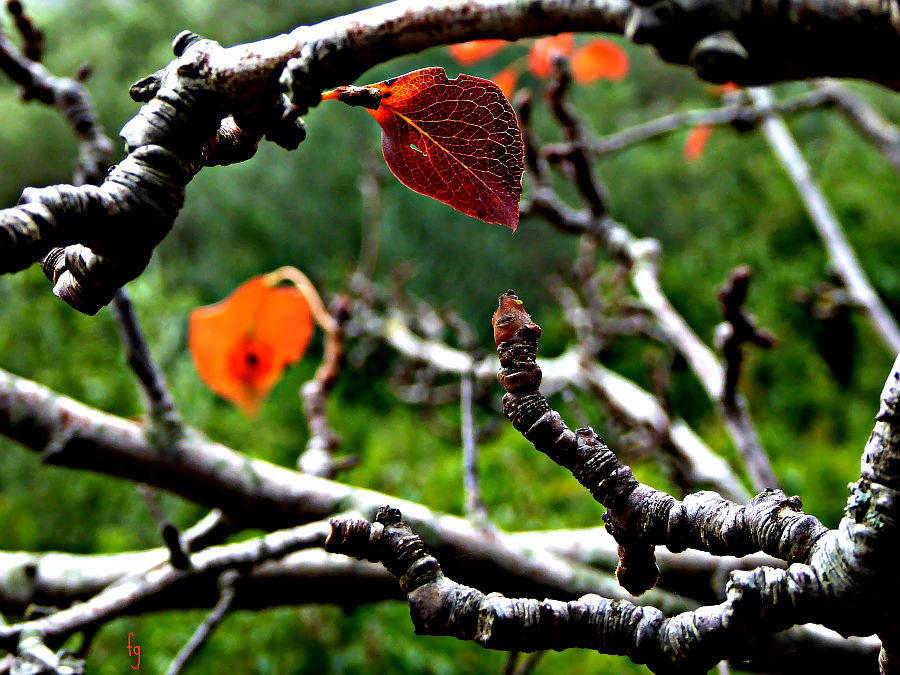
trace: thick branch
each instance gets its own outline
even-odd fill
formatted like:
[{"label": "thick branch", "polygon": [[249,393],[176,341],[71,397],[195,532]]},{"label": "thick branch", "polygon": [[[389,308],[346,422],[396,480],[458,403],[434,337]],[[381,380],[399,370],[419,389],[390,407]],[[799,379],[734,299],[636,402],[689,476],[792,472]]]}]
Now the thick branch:
[{"label": "thick branch", "polygon": [[[722,0],[640,0],[642,6],[631,18],[626,32],[635,42],[653,44],[662,60],[692,66],[701,78],[720,83],[732,81],[742,85],[761,85],[778,81],[825,76],[863,78],[900,90],[900,72],[893,57],[900,48],[900,21],[896,4],[877,0],[788,0],[753,0],[746,3]],[[841,43],[841,49],[833,49],[836,43]]]},{"label": "thick branch", "polygon": [[897,455],[900,450],[900,356],[895,363],[884,390],[877,423],[863,456],[863,476],[852,488],[846,514],[837,530],[828,530],[813,517],[800,513],[800,497],[787,498],[782,492],[768,489],[742,508],[707,492],[687,496],[682,502],[638,482],[589,427],[573,433],[539,393],[540,369],[535,362],[540,327],[533,323],[514,293],[506,292],[494,317],[494,334],[501,362],[500,380],[507,392],[503,402],[509,420],[537,449],[571,472],[607,510],[603,517],[607,528],[620,544],[618,577],[623,585],[636,593],[656,580],[652,545],[664,543],[677,552],[687,547],[739,555],[758,549],[792,563],[786,573],[765,568],[733,574],[726,590],[731,603],[759,608],[760,614],[796,622],[817,621],[846,635],[864,635],[894,626],[884,602],[885,593],[896,598],[898,587],[886,571],[894,564],[890,543],[896,536]]},{"label": "thick branch", "polygon": [[[371,514],[388,499],[403,506],[410,520],[435,533],[435,545],[460,567],[451,567],[459,578],[469,580],[490,579],[498,588],[510,583],[521,589],[523,583],[541,592],[569,598],[598,587],[612,597],[625,596],[613,580],[544,552],[523,549],[501,533],[486,534],[464,519],[434,512],[425,506],[304,474],[246,456],[190,432],[175,445],[159,448],[146,438],[142,425],[98,411],[30,382],[0,371],[0,432],[42,454],[47,462],[96,471],[165,489],[197,503],[219,508],[232,517],[236,527],[256,527],[271,529],[320,519],[352,508],[364,514]],[[643,598],[665,608],[672,598]]]},{"label": "thick branch", "polygon": [[[488,649],[531,652],[544,649],[588,648],[602,653],[626,655],[637,663],[646,663],[653,672],[703,672],[721,659],[748,650],[748,626],[756,637],[788,627],[795,615],[803,613],[792,607],[786,592],[778,604],[779,611],[762,611],[745,601],[737,585],[731,586],[725,603],[704,607],[668,618],[653,608],[639,607],[627,601],[613,601],[593,593],[569,602],[505,597],[499,593],[486,594],[446,578],[438,562],[419,537],[415,535],[394,507],[381,508],[374,523],[354,518],[334,518],[326,549],[383,564],[398,580],[407,597],[416,634],[447,635],[475,642]],[[810,585],[809,579],[795,572],[788,579],[796,593]]]},{"label": "thick branch", "polygon": [[[176,60],[132,88],[132,95],[148,104],[121,130],[129,153],[99,188],[60,186],[24,192],[19,208],[0,210],[0,272],[16,272],[43,258],[52,249],[78,243],[86,246],[53,260],[55,292],[81,311],[93,314],[110,300],[119,286],[142,273],[156,244],[168,233],[182,204],[184,186],[202,165],[222,162],[211,147],[249,135],[250,141],[236,140],[242,150],[224,161],[245,160],[260,134],[292,150],[306,135],[298,116],[318,101],[323,88],[346,84],[373,65],[436,45],[488,37],[511,39],[570,30],[626,32],[637,40],[653,42],[667,61],[692,62],[703,77],[750,83],[824,75],[855,76],[900,87],[896,58],[898,39],[889,4],[795,0],[787,5],[759,0],[738,8],[725,0],[685,3],[667,0],[637,11],[626,0],[451,0],[428,2],[400,0],[275,37],[226,49],[186,31],[175,39]],[[279,81],[282,71],[295,108],[283,106]],[[731,38],[708,40],[712,32],[733,28],[743,46]],[[237,127],[242,133],[217,133],[230,113]],[[843,49],[832,49],[839,39]]]}]

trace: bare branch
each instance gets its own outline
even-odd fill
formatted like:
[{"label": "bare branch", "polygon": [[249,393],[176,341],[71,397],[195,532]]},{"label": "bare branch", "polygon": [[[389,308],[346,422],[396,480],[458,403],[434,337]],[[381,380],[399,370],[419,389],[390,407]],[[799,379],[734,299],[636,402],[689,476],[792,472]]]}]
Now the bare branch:
[{"label": "bare branch", "polygon": [[823,80],[816,83],[816,91],[826,95],[838,111],[843,114],[862,136],[872,144],[900,172],[900,129],[844,85],[834,80]]},{"label": "bare branch", "polygon": [[[666,60],[692,64],[704,78],[750,83],[824,75],[858,76],[895,86],[900,80],[892,55],[899,40],[889,12],[872,0],[864,24],[847,18],[860,12],[859,2],[803,3],[802,12],[757,13],[734,35],[705,34],[697,27],[713,25],[735,9],[720,0],[701,1],[703,21],[692,4],[671,15],[660,8],[678,0],[666,0],[651,8],[636,8],[623,0],[540,0],[533,6],[507,0],[446,0],[442,3],[400,0],[264,40],[226,49],[185,30],[173,43],[176,59],[132,88],[132,95],[147,104],[121,131],[129,153],[98,188],[62,186],[24,191],[19,207],[0,211],[0,272],[16,272],[45,257],[52,249],[82,243],[84,247],[54,255],[46,269],[52,270],[56,293],[81,311],[92,314],[111,300],[117,288],[143,271],[156,244],[167,234],[182,204],[186,182],[210,160],[210,144],[236,135],[220,132],[223,119],[251,135],[258,134],[293,150],[306,135],[299,116],[320,100],[323,88],[348,83],[372,65],[432,46],[483,37],[517,38],[569,30],[623,32],[640,42],[653,42]],[[859,58],[836,57],[830,37],[833,31],[839,31],[844,45],[860,40]],[[817,13],[823,21],[813,40],[803,22]],[[126,240],[115,223],[124,219],[133,225]],[[784,40],[772,40],[772,27],[784,32]],[[285,107],[281,86],[286,87],[292,103]],[[884,59],[871,54],[884,49]]]},{"label": "bare branch", "polygon": [[328,422],[326,406],[328,393],[332,390],[338,378],[345,354],[345,325],[350,315],[350,299],[345,296],[338,296],[334,301],[325,333],[325,346],[322,360],[312,379],[302,386],[300,394],[304,412],[310,432],[310,436],[305,449],[298,459],[298,468],[314,475],[331,478],[335,472],[353,465],[358,460],[354,457],[336,459],[333,452],[340,447],[340,438]]},{"label": "bare branch", "polygon": [[267,560],[279,558],[294,551],[322,545],[327,529],[324,523],[314,523],[287,530],[271,533],[260,538],[230,545],[210,548],[194,554],[192,567],[186,570],[179,570],[166,563],[133,580],[112,586],[85,602],[42,618],[0,628],[0,645],[7,649],[14,645],[23,634],[37,632],[46,639],[62,639],[85,627],[108,621],[130,610],[137,605],[187,578],[210,574],[217,574],[229,569],[248,569]]},{"label": "bare branch", "polygon": [[545,217],[551,224],[563,231],[573,233],[587,233],[597,238],[610,254],[620,260],[628,267],[633,287],[647,310],[653,317],[665,338],[686,360],[713,403],[719,410],[730,436],[748,468],[754,488],[758,489],[777,484],[774,473],[769,465],[756,460],[765,456],[742,397],[738,397],[736,408],[726,409],[721,404],[724,380],[724,369],[714,354],[699,338],[672,305],[659,284],[659,259],[661,254],[658,242],[651,239],[637,239],[620,223],[608,216],[596,219],[588,209],[576,211],[565,205],[550,188],[539,187],[531,191],[529,203],[521,211]]},{"label": "bare branch", "polygon": [[629,467],[622,465],[600,437],[589,427],[573,432],[540,394],[541,370],[535,363],[540,327],[534,323],[513,291],[508,291],[501,298],[493,322],[501,368],[498,377],[507,393],[503,399],[504,412],[514,426],[540,451],[565,468],[607,509],[603,517],[606,527],[620,544],[617,577],[623,586],[636,595],[653,586],[659,577],[653,547],[664,543],[672,549],[697,548],[715,553],[741,556],[759,550],[789,562],[807,562],[816,543],[828,530],[816,519],[800,512],[800,497],[788,497],[779,490],[767,490],[750,501],[746,507],[727,502],[716,493],[702,492],[687,496],[680,502],[669,495],[637,482]]},{"label": "bare branch", "polygon": [[166,517],[159,504],[155,492],[149,487],[143,484],[138,484],[138,489],[156,523],[162,538],[169,552],[169,562],[175,569],[184,570],[189,568],[191,564],[188,552],[183,545],[180,531]]},{"label": "bare branch", "polygon": [[240,575],[234,570],[228,570],[219,576],[218,584],[221,592],[219,600],[182,649],[178,653],[167,671],[167,675],[178,675],[187,663],[199,650],[215,629],[221,622],[230,608],[235,598],[235,590],[234,585]]},{"label": "bare branch", "polygon": [[[776,115],[770,115],[762,122],[762,129],[772,149],[784,167],[797,190],[827,252],[830,264],[856,302],[863,307],[876,332],[891,353],[900,352],[900,327],[878,296],[865,274],[837,219],[831,209],[784,121]],[[754,101],[763,106],[770,105],[772,97],[770,91],[764,88],[757,88],[750,91]]]},{"label": "bare branch", "polygon": [[155,426],[161,443],[172,442],[182,431],[182,422],[172,397],[167,387],[164,375],[153,358],[127,291],[123,286],[116,294],[112,309],[128,362],[137,378],[152,421]]},{"label": "bare branch", "polygon": [[490,520],[485,506],[481,499],[478,480],[477,443],[475,436],[475,430],[473,404],[473,387],[471,375],[463,375],[460,382],[460,398],[461,432],[463,455],[464,509],[466,516],[485,525]]},{"label": "bare branch", "polygon": [[[746,629],[751,625],[755,634],[774,633],[787,626],[799,612],[782,600],[780,612],[760,611],[744,598],[736,586],[730,588],[725,602],[666,618],[652,608],[638,607],[626,601],[613,602],[594,593],[569,602],[505,597],[498,593],[486,594],[446,578],[437,560],[403,520],[396,508],[382,507],[373,523],[355,518],[332,518],[332,530],[325,549],[380,563],[397,578],[408,599],[411,615],[417,634],[448,635],[475,642],[488,649],[530,652],[546,649],[586,648],[609,654],[625,654],[638,663],[646,663],[653,672],[704,671],[736,649],[748,651]],[[809,586],[806,579],[794,577],[793,581]],[[763,640],[754,640],[757,647]]]},{"label": "bare branch", "polygon": [[757,328],[755,319],[744,307],[752,272],[747,265],[733,269],[726,284],[717,294],[725,322],[718,327],[716,337],[717,345],[722,352],[726,365],[722,401],[725,408],[733,408],[737,405],[738,387],[743,356],[743,345],[749,343],[761,348],[771,348],[775,342],[774,336],[764,330]]},{"label": "bare branch", "polygon": [[[686,128],[702,125],[719,125],[739,123],[748,124],[756,124],[773,111],[783,115],[820,108],[833,102],[830,92],[815,90],[783,101],[773,102],[770,107],[753,104],[725,102],[722,107],[708,110],[690,110],[671,114],[592,140],[590,144],[590,151],[597,157],[616,152],[636,144]],[[556,146],[552,144],[545,146],[547,152],[554,152]]]},{"label": "bare branch", "polygon": [[[0,431],[40,453],[51,438],[61,439],[52,458],[59,464],[101,472],[165,489],[192,501],[219,508],[231,516],[236,527],[259,527],[267,529],[320,519],[351,508],[369,515],[388,499],[402,506],[412,520],[440,537],[439,548],[457,562],[450,566],[459,579],[488,580],[501,588],[510,583],[520,590],[526,585],[540,593],[569,597],[601,587],[608,597],[626,597],[614,580],[540,551],[524,550],[499,533],[487,534],[465,519],[437,513],[419,504],[319,478],[251,458],[189,432],[176,447],[160,450],[148,442],[139,424],[103,413],[0,370]],[[664,609],[683,606],[681,599],[650,594],[641,601],[653,602]],[[191,557],[196,568],[198,553]]]}]

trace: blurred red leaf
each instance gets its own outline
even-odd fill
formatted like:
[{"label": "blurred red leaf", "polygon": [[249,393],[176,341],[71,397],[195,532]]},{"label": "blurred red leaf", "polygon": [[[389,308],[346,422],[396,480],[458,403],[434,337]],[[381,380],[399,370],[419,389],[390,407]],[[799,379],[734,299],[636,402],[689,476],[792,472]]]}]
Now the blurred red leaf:
[{"label": "blurred red leaf", "polygon": [[540,39],[534,42],[528,54],[528,66],[532,74],[538,78],[546,78],[551,74],[553,58],[558,55],[568,55],[572,50],[574,43],[574,36],[570,33],[565,33]]},{"label": "blurred red leaf", "polygon": [[232,402],[250,417],[255,416],[259,405],[279,378],[286,366],[297,361],[303,356],[312,335],[313,320],[307,300],[296,287],[271,286],[263,276],[256,276],[244,283],[222,302],[193,310],[189,323],[189,348],[201,379],[218,394]]},{"label": "blurred red leaf", "polygon": [[628,56],[622,48],[615,44],[606,40],[599,39],[592,41],[583,47],[575,51],[571,59],[571,68],[574,79],[581,84],[589,83],[599,79],[621,80],[627,75],[629,64]]},{"label": "blurred red leaf", "polygon": [[518,69],[513,66],[509,66],[496,74],[491,79],[500,89],[507,99],[511,98],[515,90],[519,75]]},{"label": "blurred red leaf", "polygon": [[484,40],[477,40],[451,45],[447,49],[453,59],[459,64],[465,66],[471,65],[488,58],[492,56],[509,44],[509,43],[503,40],[495,39],[488,39]]},{"label": "blurred red leaf", "polygon": [[693,162],[700,159],[704,150],[706,144],[713,130],[711,125],[702,124],[693,128],[689,134],[686,140],[683,151],[684,156],[687,161]]},{"label": "blurred red leaf", "polygon": [[382,96],[378,109],[368,109],[383,129],[382,147],[387,164],[396,177],[410,189],[443,202],[461,212],[488,222],[503,224],[515,230],[518,222],[521,179],[524,168],[524,146],[514,111],[498,86],[491,81],[463,74],[450,80],[442,68],[433,67],[419,70],[367,87],[379,90]]}]

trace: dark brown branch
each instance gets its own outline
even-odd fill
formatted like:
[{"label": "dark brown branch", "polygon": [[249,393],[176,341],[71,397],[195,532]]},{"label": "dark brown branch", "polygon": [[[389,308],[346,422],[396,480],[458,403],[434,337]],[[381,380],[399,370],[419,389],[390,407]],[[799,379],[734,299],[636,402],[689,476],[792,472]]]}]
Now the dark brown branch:
[{"label": "dark brown branch", "polygon": [[[576,347],[554,358],[544,360],[542,364],[544,391],[555,393],[573,387],[598,394],[614,415],[625,417],[631,426],[650,429],[658,437],[694,485],[706,485],[735,501],[746,501],[750,495],[729,465],[711,450],[683,420],[670,417],[653,397],[632,381],[596,363],[586,363]],[[461,377],[470,372],[478,382],[485,384],[496,381],[495,362],[493,358],[476,359],[469,353],[453,348],[442,342],[421,338],[413,333],[396,314],[389,318],[366,312],[357,312],[355,329],[364,335],[384,342],[405,358],[422,361],[438,372]]]},{"label": "dark brown branch", "polygon": [[21,0],[7,0],[6,5],[7,10],[13,18],[18,32],[22,38],[23,42],[23,53],[26,58],[35,62],[41,62],[43,53],[43,44],[44,36],[43,31],[35,26],[30,16],[25,13]]},{"label": "dark brown branch", "polygon": [[181,570],[188,569],[191,565],[188,553],[182,543],[180,531],[165,515],[158,503],[156,493],[146,485],[139,484],[138,489],[156,523],[162,538],[169,552],[169,561],[173,568]]},{"label": "dark brown branch", "polygon": [[[733,269],[726,284],[716,292],[725,321],[717,332],[717,340],[725,361],[725,379],[722,398],[725,408],[734,408],[737,404],[738,384],[743,356],[743,345],[751,344],[764,349],[771,348],[775,342],[774,336],[765,330],[757,328],[755,318],[744,308],[752,272],[750,268],[746,265]],[[773,474],[771,486],[777,484]]]},{"label": "dark brown branch", "polygon": [[554,63],[554,72],[546,93],[552,111],[567,137],[568,145],[565,153],[542,153],[551,164],[566,163],[571,167],[574,182],[595,217],[601,218],[607,211],[605,191],[594,177],[591,169],[588,148],[589,140],[585,129],[566,97],[571,81],[567,63],[561,59],[556,59]]},{"label": "dark brown branch", "polygon": [[778,490],[767,490],[755,498],[745,507],[728,502],[715,493],[703,492],[688,496],[681,502],[666,494],[637,482],[629,468],[620,464],[612,452],[591,428],[571,431],[539,392],[541,372],[535,361],[540,329],[525,312],[522,303],[511,290],[502,296],[493,322],[501,369],[498,376],[507,393],[503,398],[504,411],[514,426],[539,450],[570,471],[607,510],[604,515],[605,527],[620,543],[620,560],[617,576],[624,587],[636,595],[655,585],[658,575],[653,550],[654,545],[664,544],[674,551],[695,548],[719,554],[742,555],[759,550],[789,562],[807,562],[815,544],[828,530],[814,518],[801,513],[799,497],[788,497]]},{"label": "dark brown branch", "polygon": [[[827,76],[871,79],[894,89],[900,88],[900,73],[895,69],[875,65],[896,52],[900,44],[894,6],[873,2],[818,2],[814,0],[794,0],[784,3],[761,0],[740,4],[714,0],[661,0],[642,0],[630,20],[625,34],[637,43],[654,45],[660,58],[668,62],[689,65],[704,79],[718,83],[732,81],[742,85],[760,85],[782,80]],[[845,52],[832,48],[837,39],[844,47],[865,58],[847,58]]]},{"label": "dark brown branch", "polygon": [[815,620],[846,635],[867,634],[892,625],[892,619],[884,617],[884,589],[878,580],[894,562],[890,545],[884,543],[896,536],[894,517],[900,448],[900,355],[895,362],[884,389],[877,422],[863,454],[861,479],[851,487],[845,516],[837,530],[828,530],[813,517],[800,513],[800,497],[788,498],[778,490],[766,490],[741,508],[712,493],[689,494],[682,502],[640,483],[589,427],[573,433],[539,393],[540,370],[535,361],[540,328],[532,321],[513,292],[504,295],[494,316],[494,333],[502,366],[498,377],[506,390],[503,408],[513,424],[540,451],[571,472],[607,510],[603,517],[607,528],[620,544],[618,578],[627,589],[639,590],[656,580],[652,546],[665,542],[675,552],[688,547],[741,554],[758,549],[792,563],[786,574],[766,569],[733,573],[726,592],[733,602],[758,606],[761,617],[773,612],[797,622]]}]

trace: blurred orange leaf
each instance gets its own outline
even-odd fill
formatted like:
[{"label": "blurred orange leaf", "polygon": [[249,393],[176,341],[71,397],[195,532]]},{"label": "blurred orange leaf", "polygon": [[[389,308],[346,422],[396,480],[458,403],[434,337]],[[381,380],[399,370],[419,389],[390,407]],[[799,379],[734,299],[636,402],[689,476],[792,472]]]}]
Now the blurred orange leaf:
[{"label": "blurred orange leaf", "polygon": [[572,33],[565,33],[540,39],[534,42],[528,54],[528,66],[532,74],[538,78],[548,78],[552,71],[553,58],[558,55],[568,55],[572,50],[574,43],[574,37]]},{"label": "blurred orange leaf", "polygon": [[471,65],[488,58],[492,56],[509,44],[509,43],[503,40],[495,39],[487,39],[485,40],[477,40],[451,45],[448,47],[448,51],[453,59],[459,64],[465,66]]},{"label": "blurred orange leaf", "polygon": [[628,56],[624,50],[616,44],[606,40],[599,39],[592,41],[574,53],[571,60],[572,75],[576,81],[583,84],[592,82],[599,79],[621,80],[627,75],[629,64]]},{"label": "blurred orange leaf", "polygon": [[702,124],[693,128],[689,134],[686,140],[683,151],[684,156],[687,161],[692,162],[700,160],[706,144],[713,130],[711,125]]},{"label": "blurred orange leaf", "polygon": [[193,310],[189,323],[189,348],[201,379],[218,394],[235,404],[248,416],[254,417],[260,404],[280,377],[286,366],[299,360],[306,350],[312,335],[313,320],[308,301],[296,287],[273,286],[262,276],[256,276],[244,283],[222,302]]},{"label": "blurred orange leaf", "polygon": [[519,76],[518,70],[514,66],[510,66],[495,74],[491,79],[500,89],[509,100],[514,92]]}]

